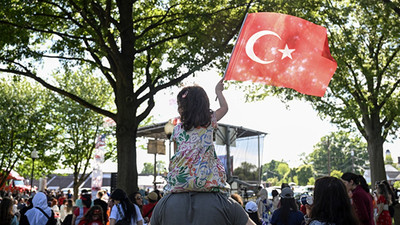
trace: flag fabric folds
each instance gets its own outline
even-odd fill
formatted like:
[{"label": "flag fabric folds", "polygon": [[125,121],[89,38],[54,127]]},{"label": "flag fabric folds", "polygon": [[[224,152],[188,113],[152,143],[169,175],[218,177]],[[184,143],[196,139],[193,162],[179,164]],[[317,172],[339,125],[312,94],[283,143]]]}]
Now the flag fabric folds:
[{"label": "flag fabric folds", "polygon": [[329,49],[326,28],[297,17],[275,13],[252,13],[247,15],[243,25],[234,49],[225,74],[225,80],[250,81],[262,83],[275,86],[291,88],[303,94],[312,95],[322,97],[338,65],[331,55]]}]

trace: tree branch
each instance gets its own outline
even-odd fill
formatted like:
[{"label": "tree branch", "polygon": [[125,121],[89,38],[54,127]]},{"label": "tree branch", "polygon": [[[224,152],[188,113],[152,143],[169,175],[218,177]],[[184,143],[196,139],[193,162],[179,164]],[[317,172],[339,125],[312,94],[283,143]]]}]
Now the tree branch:
[{"label": "tree branch", "polygon": [[117,115],[111,112],[100,108],[96,106],[91,104],[85,100],[73,94],[54,86],[50,84],[41,78],[37,76],[27,69],[27,68],[20,64],[15,62],[11,62],[19,66],[25,70],[25,71],[26,72],[17,70],[0,68],[0,71],[3,72],[12,73],[17,75],[21,75],[32,78],[43,86],[47,88],[64,96],[68,97],[73,100],[88,108],[89,108],[98,113],[111,118],[115,120],[116,116]]}]

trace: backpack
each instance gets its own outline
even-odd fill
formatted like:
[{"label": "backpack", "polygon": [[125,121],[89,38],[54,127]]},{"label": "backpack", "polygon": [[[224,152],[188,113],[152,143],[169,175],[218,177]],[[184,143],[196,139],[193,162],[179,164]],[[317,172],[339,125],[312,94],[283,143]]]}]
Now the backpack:
[{"label": "backpack", "polygon": [[68,214],[64,219],[62,223],[60,224],[65,225],[71,225],[72,224],[72,220],[73,214]]},{"label": "backpack", "polygon": [[55,225],[57,224],[57,220],[55,219],[53,210],[51,210],[51,215],[50,217],[43,211],[44,210],[38,207],[34,207],[36,208],[44,214],[48,220],[46,224],[47,225]]}]

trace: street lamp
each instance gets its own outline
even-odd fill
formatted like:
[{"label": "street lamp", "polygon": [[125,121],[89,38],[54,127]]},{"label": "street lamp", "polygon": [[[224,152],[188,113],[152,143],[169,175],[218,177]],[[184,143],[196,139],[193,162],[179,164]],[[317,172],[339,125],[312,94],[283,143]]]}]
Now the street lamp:
[{"label": "street lamp", "polygon": [[36,150],[33,150],[31,153],[32,162],[33,162],[31,174],[31,183],[30,181],[31,190],[32,192],[33,184],[33,177],[34,167],[34,163],[35,159],[39,158],[39,156]]}]

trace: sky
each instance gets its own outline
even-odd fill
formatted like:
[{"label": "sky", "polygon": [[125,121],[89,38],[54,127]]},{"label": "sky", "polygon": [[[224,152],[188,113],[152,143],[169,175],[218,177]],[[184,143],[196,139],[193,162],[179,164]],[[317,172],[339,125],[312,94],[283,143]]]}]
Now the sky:
[{"label": "sky", "polygon": [[[282,160],[288,163],[291,168],[301,166],[300,154],[304,153],[308,154],[313,151],[313,146],[319,142],[322,137],[338,129],[326,120],[324,121],[320,119],[309,103],[296,100],[292,101],[288,104],[289,108],[276,97],[269,97],[262,101],[246,103],[242,92],[233,87],[229,87],[223,92],[229,106],[229,111],[219,122],[232,125],[239,126],[267,133],[264,139],[261,165],[267,163],[274,159],[280,161]],[[176,96],[180,89],[176,87],[164,91],[157,94],[155,98],[155,106],[151,113],[154,117],[154,122],[159,123],[178,116],[176,101]],[[188,78],[184,81],[185,86],[196,84],[204,88],[210,99],[211,109],[216,110],[219,106],[217,101],[215,101],[215,85],[221,78],[215,71],[207,71],[196,74],[198,76]],[[154,155],[149,156],[145,150],[138,149],[138,173],[142,170],[144,162],[154,162]],[[400,140],[394,144],[385,144],[383,148],[391,150],[393,160],[397,163],[397,157],[400,156]],[[166,156],[157,155],[157,160],[162,160],[168,163],[168,147]],[[258,163],[247,154],[247,158],[254,164]],[[242,150],[253,154],[257,152],[249,150]]]}]

